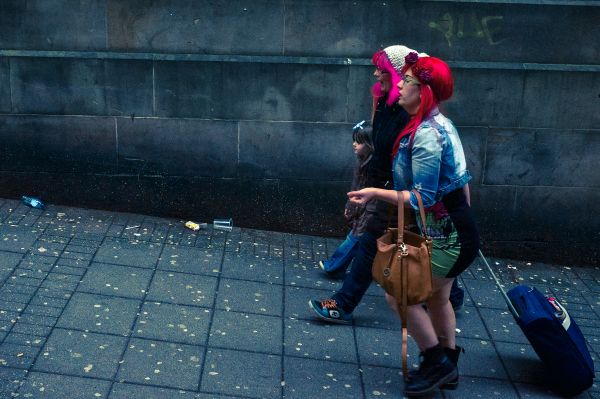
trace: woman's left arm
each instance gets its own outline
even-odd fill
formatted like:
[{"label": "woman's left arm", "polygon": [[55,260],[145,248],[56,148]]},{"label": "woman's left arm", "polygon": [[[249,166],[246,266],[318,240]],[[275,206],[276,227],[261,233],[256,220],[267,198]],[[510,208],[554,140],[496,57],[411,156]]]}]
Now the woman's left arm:
[{"label": "woman's left arm", "polygon": [[[436,202],[435,197],[438,190],[442,151],[442,142],[439,133],[433,127],[419,128],[414,137],[411,153],[413,188],[419,191],[422,197],[424,207],[428,207],[432,205]],[[413,193],[410,193],[410,204],[414,209],[418,209],[418,205],[416,197]]]}]

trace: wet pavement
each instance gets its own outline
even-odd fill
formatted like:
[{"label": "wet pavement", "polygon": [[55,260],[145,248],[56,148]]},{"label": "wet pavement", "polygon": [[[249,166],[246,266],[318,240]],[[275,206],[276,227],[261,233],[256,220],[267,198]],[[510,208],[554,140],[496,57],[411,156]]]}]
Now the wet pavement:
[{"label": "wet pavement", "polygon": [[[14,200],[0,199],[0,398],[196,398],[402,398],[399,321],[388,311],[381,289],[373,284],[355,313],[352,326],[329,325],[316,320],[307,306],[308,298],[327,298],[341,283],[324,276],[316,263],[331,253],[342,240],[238,228],[228,232],[207,228],[194,233],[179,220],[49,205],[45,211],[29,208]],[[457,391],[437,391],[433,397],[456,398],[556,398],[544,385],[544,368],[508,311],[488,272],[477,261],[459,279],[466,292],[465,306],[457,315],[457,342],[467,350],[460,360],[460,385]],[[586,336],[597,371],[600,367],[600,269],[594,268],[489,259],[509,288],[514,278],[561,299]],[[410,364],[416,367],[418,358],[414,342],[409,342]],[[598,382],[580,398],[600,398]],[[508,271],[508,265],[518,267],[514,277]]]}]

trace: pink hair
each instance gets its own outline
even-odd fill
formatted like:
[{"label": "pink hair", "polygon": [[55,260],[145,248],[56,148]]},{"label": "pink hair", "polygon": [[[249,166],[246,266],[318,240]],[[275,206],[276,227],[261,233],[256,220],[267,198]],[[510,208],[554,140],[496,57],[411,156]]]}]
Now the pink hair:
[{"label": "pink hair", "polygon": [[453,92],[453,80],[450,68],[444,61],[434,57],[419,57],[416,62],[410,63],[407,61],[402,69],[402,75],[411,67],[414,77],[420,81],[420,104],[416,114],[411,119],[398,135],[395,141],[392,152],[392,158],[397,153],[401,139],[409,134],[411,143],[417,128],[421,123],[441,101],[445,101],[451,97]]},{"label": "pink hair", "polygon": [[[387,94],[386,105],[391,106],[399,99],[399,92],[397,86],[400,80],[400,76],[393,66],[384,50],[380,50],[373,55],[372,60],[373,65],[382,72],[389,74],[390,78],[390,88]],[[374,98],[374,105],[385,95],[381,87],[381,83],[377,82],[372,88],[372,94]]]}]

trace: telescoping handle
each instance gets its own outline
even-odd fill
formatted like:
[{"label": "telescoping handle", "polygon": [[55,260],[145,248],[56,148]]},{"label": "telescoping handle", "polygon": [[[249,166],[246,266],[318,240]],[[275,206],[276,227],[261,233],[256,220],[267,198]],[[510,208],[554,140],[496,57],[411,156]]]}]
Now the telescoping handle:
[{"label": "telescoping handle", "polygon": [[504,299],[510,311],[515,318],[519,318],[520,317],[516,309],[507,295],[506,291],[502,287],[500,282],[493,271],[480,249],[479,251],[479,255],[487,267],[492,276]]}]

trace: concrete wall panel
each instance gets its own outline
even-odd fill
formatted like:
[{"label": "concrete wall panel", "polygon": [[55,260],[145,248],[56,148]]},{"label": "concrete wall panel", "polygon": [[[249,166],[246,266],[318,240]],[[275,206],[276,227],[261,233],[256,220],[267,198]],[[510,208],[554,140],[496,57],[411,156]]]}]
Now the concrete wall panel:
[{"label": "concrete wall panel", "polygon": [[15,49],[75,50],[106,50],[106,31],[105,0],[2,0],[0,4],[0,48]]},{"label": "concrete wall panel", "polygon": [[11,95],[10,80],[9,59],[4,57],[0,57],[0,112],[7,113],[11,112]]},{"label": "concrete wall panel", "polygon": [[[519,125],[527,127],[546,127],[551,128],[562,127],[570,129],[595,127],[600,126],[600,112],[597,111],[600,98],[600,74],[591,72],[537,71],[528,71],[525,78],[522,105],[522,111],[520,112]],[[596,113],[590,109],[590,104],[596,104]]]},{"label": "concrete wall panel", "polygon": [[600,189],[596,188],[552,187],[517,187],[515,216],[519,222],[519,228],[513,239],[551,243],[553,242],[559,245],[569,245],[565,242],[584,242],[599,248],[597,243],[600,239],[600,218],[594,216],[600,214],[600,204],[598,200],[600,196]]},{"label": "concrete wall panel", "polygon": [[[84,173],[88,172],[103,173],[115,173],[117,167],[115,134],[113,118],[86,117],[40,116],[29,115],[19,116],[1,115],[0,120],[0,140],[3,144],[0,159],[0,170],[17,172],[28,171],[34,171],[47,173],[58,172]],[[68,186],[60,188],[67,191]]]},{"label": "concrete wall panel", "polygon": [[485,158],[485,152],[488,129],[484,127],[463,127],[459,126],[457,127],[467,162],[467,166],[473,178],[470,184],[481,184],[483,179],[483,170]]},{"label": "concrete wall panel", "polygon": [[281,178],[297,180],[327,181],[344,180],[351,180],[355,157],[352,150],[352,124],[294,123],[240,122],[240,161],[239,170],[240,176],[256,178]]},{"label": "concrete wall panel", "polygon": [[156,90],[156,111],[159,116],[235,119],[249,119],[346,122],[346,88],[348,77],[348,68],[343,66],[318,66],[308,65],[301,68],[291,64],[225,63],[157,62],[155,68]]},{"label": "concrete wall panel", "polygon": [[[418,1],[384,2],[345,0],[307,0],[300,2],[290,2],[286,7],[285,53],[289,55],[327,55],[359,57],[371,56],[374,46],[401,43],[447,60],[529,62],[578,64],[595,63],[600,57],[600,51],[597,46],[573,46],[573,43],[594,43],[600,35],[600,9],[596,7],[578,7],[525,4],[504,4]],[[569,52],[555,51],[556,48],[569,48]],[[576,29],[570,24],[575,20],[579,22]]]},{"label": "concrete wall panel", "polygon": [[144,0],[123,1],[119,0],[107,0],[108,30],[108,42],[111,49],[119,50],[181,52],[223,54],[266,54],[277,55],[282,53],[283,43],[283,1],[263,0],[203,0],[153,1],[151,6]]},{"label": "concrete wall panel", "polygon": [[550,129],[512,129],[491,129],[487,145],[487,162],[485,172],[485,184],[529,186],[600,187],[600,175],[597,171],[598,167],[597,156],[600,152],[600,131],[562,131]]},{"label": "concrete wall panel", "polygon": [[135,167],[140,174],[152,175],[212,177],[235,177],[237,169],[238,150],[237,141],[237,123],[230,121],[218,121],[175,119],[144,119],[118,118],[117,123],[119,143],[119,157],[127,168]]},{"label": "concrete wall panel", "polygon": [[12,97],[15,111],[21,113],[32,113],[78,115],[152,115],[152,66],[150,62],[134,61],[108,61],[93,59],[62,59],[52,58],[42,60],[31,58],[11,58],[11,70],[13,85]]}]

